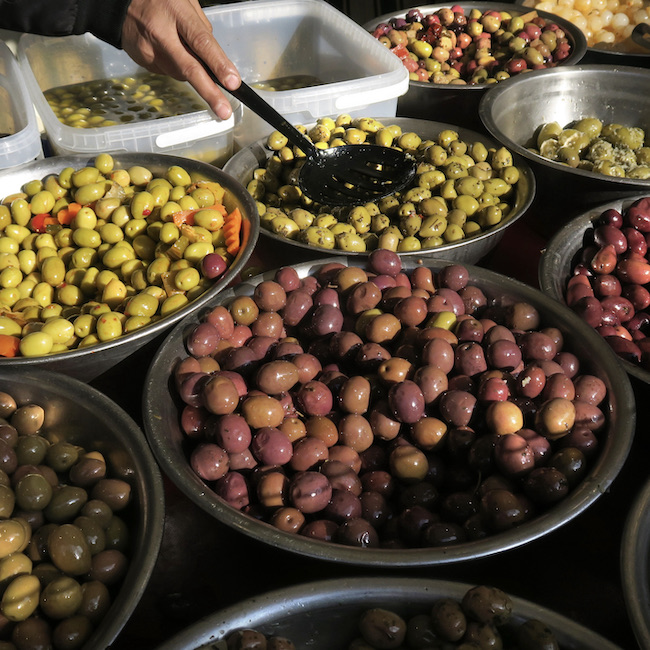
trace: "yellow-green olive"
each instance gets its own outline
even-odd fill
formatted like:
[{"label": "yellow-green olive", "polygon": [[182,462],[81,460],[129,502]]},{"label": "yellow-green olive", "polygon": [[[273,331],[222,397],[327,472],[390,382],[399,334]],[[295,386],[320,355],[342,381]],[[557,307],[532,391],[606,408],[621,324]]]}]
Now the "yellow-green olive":
[{"label": "yellow-green olive", "polygon": [[138,186],[146,186],[150,182],[153,177],[152,171],[142,166],[136,165],[129,168],[128,172],[131,184]]},{"label": "yellow-green olive", "polygon": [[10,621],[16,622],[26,620],[34,613],[38,606],[40,593],[40,581],[35,575],[17,575],[10,583],[2,596],[0,603],[0,612]]},{"label": "yellow-green olive", "polygon": [[100,341],[108,341],[120,337],[123,331],[123,322],[124,318],[123,314],[111,311],[100,315],[97,320],[96,327],[96,335]]},{"label": "yellow-green olive", "polygon": [[22,356],[27,357],[32,357],[41,356],[49,354],[52,350],[54,342],[51,336],[45,332],[35,331],[27,334],[20,340],[19,349]]},{"label": "yellow-green olive", "polygon": [[27,226],[31,218],[32,214],[29,203],[25,198],[15,198],[10,205],[13,223],[20,226]]},{"label": "yellow-green olive", "polygon": [[44,190],[40,190],[31,197],[30,206],[31,213],[35,215],[40,214],[48,213],[54,208],[55,199],[51,192]]}]

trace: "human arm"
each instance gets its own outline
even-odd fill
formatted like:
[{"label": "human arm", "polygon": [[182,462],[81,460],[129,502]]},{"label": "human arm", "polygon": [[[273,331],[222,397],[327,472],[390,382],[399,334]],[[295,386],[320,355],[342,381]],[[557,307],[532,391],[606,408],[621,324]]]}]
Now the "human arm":
[{"label": "human arm", "polygon": [[193,54],[194,52],[207,63],[226,88],[233,90],[239,86],[240,78],[237,69],[227,57],[213,36],[211,26],[197,0],[56,0],[0,0],[0,27],[11,30],[55,36],[89,32],[114,46],[123,48],[135,62],[151,71],[166,74],[180,80],[187,80],[220,118],[227,119],[232,113],[230,104]]},{"label": "human arm", "polygon": [[201,58],[213,71],[227,89],[234,90],[240,85],[240,76],[235,66],[227,57],[213,36],[211,26],[197,0],[131,0],[123,23],[121,46],[137,63],[154,72],[159,72],[190,83],[220,118],[225,119],[231,115],[232,110],[229,102],[203,68],[197,57]]}]

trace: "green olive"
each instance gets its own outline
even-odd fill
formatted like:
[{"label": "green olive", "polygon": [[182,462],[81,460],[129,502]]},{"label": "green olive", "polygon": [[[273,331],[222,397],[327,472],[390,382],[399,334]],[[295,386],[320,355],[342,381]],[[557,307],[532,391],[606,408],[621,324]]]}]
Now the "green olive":
[{"label": "green olive", "polygon": [[136,186],[146,186],[150,182],[153,177],[152,172],[148,169],[144,167],[139,165],[135,165],[128,169],[129,178],[131,183]]},{"label": "green olive", "polygon": [[82,530],[73,524],[66,523],[55,527],[50,533],[47,541],[48,551],[53,564],[63,572],[72,576],[85,574],[90,570],[92,561],[92,554]]},{"label": "green olive", "polygon": [[16,622],[25,620],[31,616],[38,606],[40,593],[40,583],[37,577],[33,575],[17,575],[10,583],[2,596],[0,603],[0,612],[10,621]]},{"label": "green olive", "polygon": [[40,595],[40,607],[45,614],[52,619],[56,620],[68,618],[74,614],[80,606],[82,601],[82,592],[80,582],[69,576],[63,575],[54,579],[45,586]]},{"label": "green olive", "polygon": [[7,485],[2,484],[0,487],[0,519],[8,519],[12,515],[15,505],[15,492]]},{"label": "green olive", "polygon": [[40,190],[31,197],[30,204],[31,213],[35,215],[38,214],[49,213],[54,206],[55,198],[49,190]]},{"label": "green olive", "polygon": [[4,558],[16,552],[22,552],[26,548],[29,541],[31,532],[29,526],[24,519],[16,518],[9,518],[11,519],[0,520],[0,559]]}]

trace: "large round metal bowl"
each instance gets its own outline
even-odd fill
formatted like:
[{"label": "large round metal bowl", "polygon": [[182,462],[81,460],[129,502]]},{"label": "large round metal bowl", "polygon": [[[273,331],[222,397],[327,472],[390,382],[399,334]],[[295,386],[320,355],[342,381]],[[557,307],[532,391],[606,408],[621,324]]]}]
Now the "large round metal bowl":
[{"label": "large round metal bowl", "polygon": [[110,647],[138,604],[154,568],[162,538],[164,519],[164,494],[161,474],[142,431],[122,409],[100,392],[74,378],[37,368],[4,368],[0,369],[0,390],[13,396],[19,406],[32,403],[45,408],[45,420],[42,429],[55,440],[64,440],[83,447],[86,451],[97,450],[106,458],[110,477],[125,479],[131,486],[132,501],[120,514],[130,529],[129,567],[106,615],[82,649],[85,650]]},{"label": "large round metal bowl", "polygon": [[[179,401],[173,387],[173,371],[179,361],[187,356],[184,339],[197,323],[198,312],[179,323],[161,345],[149,369],[143,388],[143,419],[145,434],[162,469],[186,496],[220,522],[254,539],[289,552],[322,560],[352,565],[385,567],[438,565],[474,559],[503,552],[545,535],[576,517],[600,497],[616,477],[626,458],[633,438],[635,415],[634,397],[629,379],[605,341],[569,309],[527,285],[502,275],[477,267],[468,266],[471,282],[494,300],[523,300],[537,307],[546,325],[558,327],[564,334],[566,346],[578,356],[585,370],[602,378],[608,388],[608,404],[603,406],[608,424],[602,433],[600,453],[585,477],[566,498],[542,514],[508,531],[477,540],[435,548],[412,548],[399,550],[380,548],[360,548],[321,541],[283,531],[227,505],[191,468],[186,453],[185,435],[180,427]],[[274,278],[275,271],[254,277],[221,294],[211,305],[226,304],[235,296],[250,295],[262,280]],[[295,266],[300,277],[306,277],[327,262],[341,262],[349,266],[365,266],[360,258],[338,257],[306,262]],[[425,257],[421,262],[434,270],[443,268],[449,262]],[[403,263],[403,269],[412,270],[419,263],[410,258]]]},{"label": "large round metal bowl", "polygon": [[[159,647],[158,650],[192,650],[222,641],[239,629],[255,629],[267,635],[285,636],[299,648],[311,648],[315,650],[328,650],[347,647],[351,640],[358,636],[358,625],[361,612],[376,607],[391,610],[406,619],[417,614],[429,613],[434,602],[440,599],[449,598],[460,602],[465,593],[475,585],[451,581],[383,576],[379,577],[349,578],[318,581],[268,592],[217,612],[194,624]],[[516,625],[532,618],[541,621],[552,631],[560,647],[566,650],[617,650],[618,646],[573,620],[526,600],[512,596],[512,623]]]},{"label": "large round metal bowl", "polygon": [[[415,258],[423,255],[444,257],[446,259],[472,264],[477,262],[489,252],[502,238],[507,228],[524,215],[532,203],[535,195],[536,182],[528,163],[516,154],[513,161],[520,170],[520,174],[514,206],[499,224],[475,236],[431,249],[399,253],[402,258]],[[465,142],[479,141],[489,147],[493,147],[499,143],[481,133],[444,123],[417,119],[397,117],[395,118],[377,118],[384,124],[394,124],[400,126],[403,131],[412,131],[424,138],[433,138],[443,130],[449,128],[457,131],[461,140]],[[224,171],[246,186],[253,176],[254,170],[264,164],[271,152],[265,145],[266,140],[262,139],[243,149],[233,156],[224,167]],[[284,245],[298,252],[310,254],[314,257],[345,254],[354,257],[365,257],[370,253],[349,253],[338,250],[329,250],[309,245],[277,235],[261,226],[259,235],[271,245]]]},{"label": "large round metal bowl", "polygon": [[650,180],[614,177],[571,167],[545,158],[530,151],[527,147],[539,127],[546,122],[556,121],[562,126],[583,117],[595,117],[604,122],[640,127],[650,134],[650,75],[646,69],[632,67],[600,65],[579,65],[530,72],[497,85],[482,98],[479,109],[481,119],[493,137],[530,162],[539,184],[537,197],[554,205],[565,205],[572,203],[593,204],[640,191],[650,191]]},{"label": "large round metal bowl", "polygon": [[[492,84],[462,85],[437,84],[418,81],[410,81],[407,93],[398,99],[398,115],[419,118],[434,119],[444,122],[451,122],[467,128],[481,128],[481,122],[477,112],[481,98],[493,86]],[[582,59],[587,49],[586,39],[580,29],[558,16],[542,11],[536,11],[542,18],[558,23],[567,34],[572,46],[571,55],[561,63],[561,67],[578,64]],[[516,4],[493,2],[461,2],[457,5],[464,9],[466,14],[473,9],[483,12],[489,10],[504,11],[517,15],[521,15],[532,10]],[[380,24],[389,22],[393,18],[404,18],[408,10],[397,13],[384,14],[364,24],[364,28],[371,32]],[[441,9],[451,7],[454,3],[416,5],[425,15]]]},{"label": "large round metal bowl", "polygon": [[[604,211],[611,208],[621,211],[638,199],[649,195],[646,193],[618,199],[593,207],[567,222],[549,241],[540,259],[538,272],[540,288],[547,295],[564,304],[566,283],[571,274],[574,259],[584,245],[585,233],[593,228],[593,221],[599,217]],[[619,362],[628,374],[650,385],[650,371],[619,357]]]},{"label": "large round metal bowl", "polygon": [[621,575],[625,604],[630,622],[640,648],[650,648],[650,481],[647,481],[629,509],[624,528],[621,546]]},{"label": "large round metal bowl", "polygon": [[[7,367],[14,367],[22,369],[41,368],[60,372],[87,381],[94,379],[152,341],[181,319],[213,298],[236,278],[253,252],[259,234],[259,216],[255,205],[246,189],[230,176],[214,166],[194,160],[163,154],[131,153],[113,154],[116,168],[128,168],[134,165],[146,166],[155,175],[162,175],[170,165],[179,165],[187,170],[193,179],[204,179],[218,181],[227,191],[226,198],[229,210],[238,206],[244,219],[250,223],[250,234],[232,264],[207,292],[178,311],[162,318],[154,323],[124,335],[119,338],[92,346],[40,357],[26,357],[0,358],[0,370]],[[67,166],[76,169],[93,164],[94,157],[83,155],[54,156],[0,173],[0,198],[19,192],[24,183],[58,173]]]}]

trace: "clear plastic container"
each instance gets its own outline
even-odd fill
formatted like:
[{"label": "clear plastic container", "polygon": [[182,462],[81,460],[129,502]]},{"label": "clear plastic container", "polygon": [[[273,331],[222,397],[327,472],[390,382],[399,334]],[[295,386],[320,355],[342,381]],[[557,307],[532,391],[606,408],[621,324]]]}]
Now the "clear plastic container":
[{"label": "clear plastic container", "polygon": [[[88,154],[126,152],[141,152],[164,153],[187,157],[222,166],[232,154],[234,143],[234,128],[243,111],[237,100],[231,99],[234,114],[227,120],[219,120],[196,94],[197,101],[206,109],[177,116],[135,121],[127,124],[93,128],[80,128],[63,124],[56,116],[46,101],[44,92],[50,89],[89,81],[117,78],[145,73],[125,52],[103,42],[90,34],[76,36],[52,37],[24,34],[18,41],[17,57],[29,92],[42,121],[49,142],[55,154]],[[188,83],[188,90],[195,94]]]},{"label": "clear plastic container", "polygon": [[[248,0],[243,2],[209,7],[205,12],[212,25],[215,36],[226,53],[237,67],[244,81],[256,88],[258,84],[298,77],[304,77],[315,81],[317,85],[281,90],[258,89],[259,94],[292,124],[312,124],[319,118],[347,113],[354,117],[396,117],[398,97],[406,93],[409,85],[408,73],[399,59],[355,22],[323,0]],[[271,127],[245,107],[243,119],[236,128],[235,137],[237,145],[244,147],[270,133]]]},{"label": "clear plastic container", "polygon": [[18,63],[10,48],[4,42],[0,40],[0,169],[9,169],[34,160],[43,158],[43,149],[35,111],[22,77]]}]

